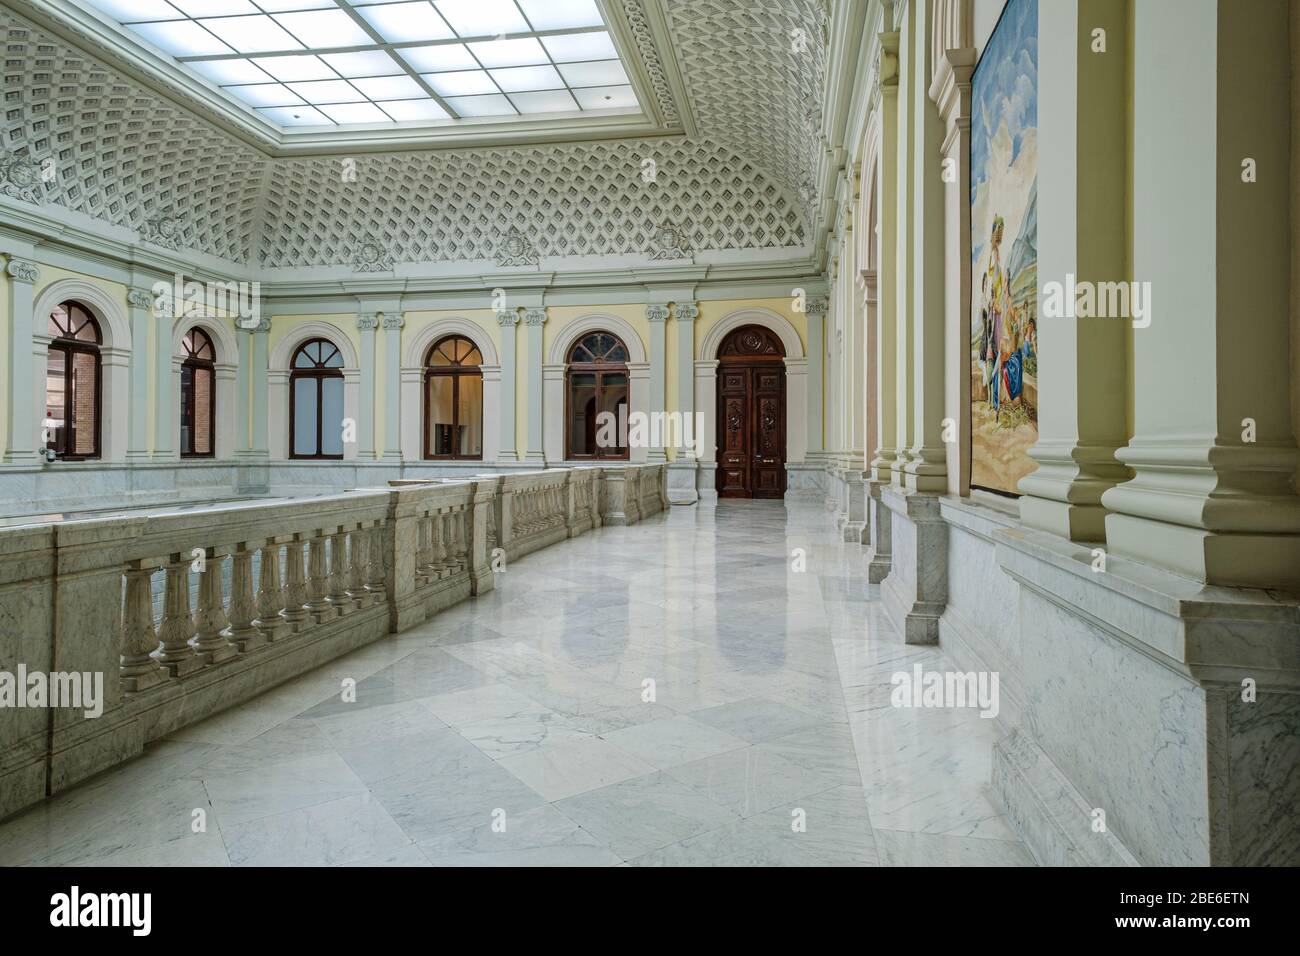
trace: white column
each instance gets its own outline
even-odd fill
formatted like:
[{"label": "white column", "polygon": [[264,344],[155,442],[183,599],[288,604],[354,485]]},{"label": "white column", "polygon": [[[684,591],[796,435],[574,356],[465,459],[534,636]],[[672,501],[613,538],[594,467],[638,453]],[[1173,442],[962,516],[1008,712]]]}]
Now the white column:
[{"label": "white column", "polygon": [[35,330],[33,283],[39,278],[39,269],[35,264],[11,256],[6,266],[8,293],[9,333],[8,340],[8,381],[6,443],[4,458],[6,464],[34,464],[45,409],[36,405],[36,372],[44,373],[44,367],[33,353],[33,338]]},{"label": "white column", "polygon": [[[629,381],[629,412],[639,412],[646,413],[649,409],[652,371],[649,363],[628,363]],[[629,462],[634,463],[647,463],[649,450],[643,444],[629,449]]]},{"label": "white column", "polygon": [[236,322],[237,360],[235,385],[233,454],[237,457],[245,455],[250,447],[249,416],[250,405],[249,392],[252,376],[252,335]]},{"label": "white column", "polygon": [[402,458],[400,427],[401,417],[401,331],[404,326],[404,316],[398,313],[384,316],[383,321],[385,348],[385,392],[384,396],[385,410],[385,431],[383,451],[383,460],[398,463]]},{"label": "white column", "polygon": [[[696,407],[694,368],[695,332],[694,324],[700,309],[693,303],[678,303],[672,311],[676,326],[677,407],[684,423],[691,421],[692,436],[699,443],[700,453],[703,454],[707,425],[697,432],[694,427],[694,414]],[[670,500],[675,504],[693,504],[698,500],[697,479],[698,461],[689,448],[679,449],[669,469],[668,479]]]},{"label": "white column", "polygon": [[[649,406],[647,411],[652,414],[666,411],[665,375],[666,369],[666,323],[670,310],[664,305],[649,305],[646,309],[646,315],[649,325],[650,352],[649,375]],[[646,460],[652,463],[661,463],[667,460],[664,447],[660,445],[648,449]]]},{"label": "white column", "polygon": [[[360,335],[358,414],[356,436],[356,457],[361,460],[376,460],[375,434],[376,337],[379,320],[376,314],[358,314],[357,325]],[[396,414],[396,409],[390,406],[393,410],[389,414]]]},{"label": "white column", "polygon": [[269,457],[268,428],[269,356],[269,334],[271,323],[269,319],[262,319],[250,333],[252,358],[251,367],[252,389],[252,431],[250,455],[257,458]]},{"label": "white column", "polygon": [[503,464],[511,464],[519,461],[516,431],[516,387],[518,372],[516,340],[519,315],[517,311],[501,310],[495,314],[500,329],[501,367],[500,436],[497,460]]},{"label": "white column", "polygon": [[[153,458],[158,461],[178,458],[179,435],[178,422],[178,404],[173,378],[172,330],[178,316],[169,312],[153,315],[153,337],[154,387],[152,401],[154,416]],[[143,350],[149,346],[144,342],[136,342],[133,347]],[[174,308],[183,309],[183,303],[175,303]]]},{"label": "white column", "polygon": [[[527,328],[528,352],[528,384],[526,393],[528,421],[525,461],[537,467],[544,467],[546,463],[543,441],[543,412],[544,408],[543,383],[543,328],[548,316],[545,307],[525,310],[524,321]],[[558,408],[549,410],[552,415],[563,416],[563,405]]]},{"label": "white column", "polygon": [[543,444],[546,461],[553,463],[564,461],[568,456],[568,450],[565,446],[565,423],[562,418],[565,405],[564,389],[566,366],[546,364],[543,368],[543,408],[561,411],[544,416],[543,429]]},{"label": "white column", "polygon": [[824,331],[828,302],[825,296],[817,296],[807,300],[805,305],[808,341],[807,370],[807,417],[806,458],[814,461],[821,460],[824,447],[823,436],[824,357],[826,353]]},{"label": "white column", "polygon": [[148,376],[149,372],[148,357],[149,330],[151,323],[154,298],[150,291],[141,289],[130,289],[126,295],[132,336],[132,349],[129,372],[130,380],[129,429],[126,457],[128,461],[144,461],[150,457],[148,426]]},{"label": "white column", "polygon": [[897,458],[898,439],[897,390],[898,275],[897,248],[897,191],[898,33],[880,33],[880,83],[875,102],[880,137],[876,186],[877,220],[875,279],[878,288],[875,343],[876,446],[872,452],[871,468],[872,480],[882,484],[891,482]]}]

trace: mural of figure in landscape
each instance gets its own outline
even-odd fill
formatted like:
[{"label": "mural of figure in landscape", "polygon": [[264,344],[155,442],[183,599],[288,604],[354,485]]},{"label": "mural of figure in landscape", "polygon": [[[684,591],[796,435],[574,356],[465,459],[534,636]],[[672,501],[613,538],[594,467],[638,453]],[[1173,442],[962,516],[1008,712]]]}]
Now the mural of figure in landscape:
[{"label": "mural of figure in landscape", "polygon": [[1017,495],[1017,481],[1036,467],[1027,451],[1037,440],[1037,137],[1037,0],[1009,0],[984,51],[973,79],[971,186],[972,299],[971,308],[971,485]]}]

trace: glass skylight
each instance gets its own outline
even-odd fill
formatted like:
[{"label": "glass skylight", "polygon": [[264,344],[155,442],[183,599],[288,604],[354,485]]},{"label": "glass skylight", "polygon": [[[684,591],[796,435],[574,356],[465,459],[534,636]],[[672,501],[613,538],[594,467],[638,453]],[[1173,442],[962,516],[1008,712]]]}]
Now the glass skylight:
[{"label": "glass skylight", "polygon": [[640,106],[595,0],[74,0],[94,8],[185,65],[197,75],[279,127],[298,128],[426,123],[478,117],[529,117],[547,114],[637,110]]}]

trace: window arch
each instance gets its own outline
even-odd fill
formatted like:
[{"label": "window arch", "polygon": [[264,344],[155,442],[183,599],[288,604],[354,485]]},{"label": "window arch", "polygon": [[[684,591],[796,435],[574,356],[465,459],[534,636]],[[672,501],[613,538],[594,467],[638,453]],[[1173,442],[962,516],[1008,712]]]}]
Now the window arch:
[{"label": "window arch", "polygon": [[423,450],[425,459],[458,460],[481,460],[483,456],[483,359],[479,348],[466,336],[452,335],[440,339],[431,346],[424,359],[424,409],[425,421]]},{"label": "window arch", "polygon": [[343,459],[344,378],[343,373],[344,359],[338,348],[326,338],[313,338],[300,345],[294,353],[290,363],[290,457],[300,459]]},{"label": "window arch", "polygon": [[215,362],[216,352],[211,337],[201,328],[193,327],[182,338],[180,433],[180,457],[215,457]]},{"label": "window arch", "polygon": [[619,337],[605,331],[595,331],[585,335],[572,346],[567,358],[566,381],[566,448],[569,459],[627,460],[629,456],[626,438],[626,419],[629,397],[628,349]]},{"label": "window arch", "polygon": [[77,460],[100,457],[102,386],[101,330],[98,322],[86,307],[74,301],[67,301],[59,304],[48,316],[47,332],[52,338],[47,351],[46,408],[43,429],[47,447],[60,459]]}]

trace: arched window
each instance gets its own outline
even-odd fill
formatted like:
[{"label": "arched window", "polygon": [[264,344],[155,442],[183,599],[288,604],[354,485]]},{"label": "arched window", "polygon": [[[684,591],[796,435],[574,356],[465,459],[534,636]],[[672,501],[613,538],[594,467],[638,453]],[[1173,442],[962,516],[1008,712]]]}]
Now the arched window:
[{"label": "arched window", "polygon": [[295,352],[291,364],[290,387],[290,457],[302,459],[341,459],[343,455],[344,382],[342,369],[344,362],[339,349],[326,339],[316,338],[303,343]]},{"label": "arched window", "polygon": [[627,460],[626,419],[629,392],[628,353],[626,346],[617,336],[606,332],[592,332],[580,339],[569,351],[567,373],[566,446],[569,458]]},{"label": "arched window", "polygon": [[483,423],[482,418],[483,398],[482,355],[472,341],[462,336],[450,336],[437,341],[425,357],[425,414],[424,455],[425,459],[482,460]]},{"label": "arched window", "polygon": [[47,332],[52,338],[47,354],[46,410],[43,425],[46,447],[53,450],[60,459],[76,460],[100,457],[101,381],[101,333],[97,321],[85,307],[75,302],[63,302],[49,315]]},{"label": "arched window", "polygon": [[180,451],[182,457],[214,457],[215,381],[215,348],[207,333],[196,327],[187,332],[182,340],[183,359],[181,374]]}]

